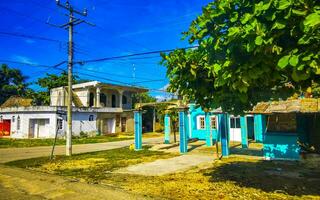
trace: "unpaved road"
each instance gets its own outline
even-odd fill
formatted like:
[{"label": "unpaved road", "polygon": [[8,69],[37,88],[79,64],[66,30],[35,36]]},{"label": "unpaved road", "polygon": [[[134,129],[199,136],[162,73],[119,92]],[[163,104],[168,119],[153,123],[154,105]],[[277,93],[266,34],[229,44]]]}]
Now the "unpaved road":
[{"label": "unpaved road", "polygon": [[[18,148],[10,148],[0,149],[0,163],[10,162],[11,161],[32,158],[50,156],[52,148],[51,146],[44,146],[40,147],[36,147]],[[113,149],[120,148],[131,145],[135,142],[132,140],[123,140],[125,141],[109,142],[103,143],[85,144],[73,145],[73,153],[77,154],[78,153],[82,153],[107,150]],[[143,144],[154,144],[163,142],[163,137],[158,137],[156,138],[143,138]],[[55,155],[61,155],[65,154],[65,146],[56,146],[55,151]]]},{"label": "unpaved road", "polygon": [[119,200],[142,199],[147,199],[146,197],[138,196],[110,187],[99,185],[94,185],[78,182],[73,182],[66,178],[48,174],[4,166],[0,164],[0,199],[13,200],[25,199],[36,200],[40,199],[67,200],[101,200],[108,199],[112,200],[114,199]]},{"label": "unpaved road", "polygon": [[[98,199],[103,200],[105,199],[109,200],[117,199],[115,200],[146,199],[146,197],[137,196],[124,191],[109,187],[78,182],[74,182],[66,177],[62,177],[13,167],[8,167],[0,164],[0,200],[23,200],[27,199],[34,200],[44,199],[65,200],[93,200]],[[3,163],[16,160],[40,157],[49,156],[51,152],[51,147],[47,146],[42,147],[16,148],[0,149],[0,163]],[[133,140],[122,141],[90,144],[73,145],[73,154],[81,153],[99,151],[125,147],[133,144]],[[143,144],[154,144],[163,143],[163,137],[156,138],[143,138]],[[65,154],[65,146],[57,146],[55,150],[55,155],[61,155]]]}]

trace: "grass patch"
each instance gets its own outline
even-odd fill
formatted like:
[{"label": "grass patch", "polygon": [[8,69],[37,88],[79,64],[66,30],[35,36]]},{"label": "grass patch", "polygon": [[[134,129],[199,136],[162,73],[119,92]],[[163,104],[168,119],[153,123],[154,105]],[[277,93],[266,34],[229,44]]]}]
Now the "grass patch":
[{"label": "grass patch", "polygon": [[110,173],[114,170],[143,162],[149,162],[153,161],[157,159],[163,159],[170,158],[176,155],[162,152],[153,151],[147,150],[151,147],[145,147],[140,151],[133,151],[126,147],[122,148],[104,151],[90,153],[80,154],[73,155],[72,157],[62,156],[56,156],[54,161],[50,161],[47,157],[39,158],[22,160],[6,163],[6,165],[29,169],[43,172],[48,173],[71,177],[74,178],[91,183],[98,183],[102,180],[107,178]]},{"label": "grass patch", "polygon": [[[0,148],[16,148],[25,147],[46,146],[50,146],[54,143],[54,139],[22,139],[4,138],[0,138]],[[72,143],[75,144],[81,144],[98,143],[109,142],[126,140],[133,139],[133,136],[119,135],[114,135],[110,136],[99,136],[91,137],[77,138],[73,138]],[[57,145],[65,145],[66,142],[65,139],[57,139]]]}]

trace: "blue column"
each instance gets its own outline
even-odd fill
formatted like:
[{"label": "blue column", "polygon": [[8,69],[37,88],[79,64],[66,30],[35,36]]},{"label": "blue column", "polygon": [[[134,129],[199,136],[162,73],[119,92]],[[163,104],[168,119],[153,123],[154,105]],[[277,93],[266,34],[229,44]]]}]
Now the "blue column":
[{"label": "blue column", "polygon": [[247,120],[245,116],[241,116],[240,118],[241,132],[241,140],[242,148],[248,148],[248,133]]},{"label": "blue column", "polygon": [[228,118],[227,114],[219,114],[219,127],[218,127],[221,138],[222,155],[224,156],[228,156],[230,154],[229,149],[229,127]]},{"label": "blue column", "polygon": [[135,144],[135,148],[136,152],[138,150],[142,150],[142,111],[138,110],[140,111],[134,111],[134,134]]},{"label": "blue column", "polygon": [[266,117],[264,115],[258,114],[256,115],[254,115],[254,133],[256,142],[258,142],[262,143],[263,141],[263,136],[265,132],[266,126]]},{"label": "blue column", "polygon": [[165,144],[169,144],[170,142],[170,135],[171,131],[170,126],[170,118],[169,114],[166,113],[164,117],[164,142]]},{"label": "blue column", "polygon": [[212,146],[213,144],[212,139],[212,135],[210,125],[210,116],[208,112],[205,112],[205,120],[206,136],[206,145],[208,146]]},{"label": "blue column", "polygon": [[189,139],[189,119],[188,114],[189,113],[185,112],[185,125],[186,137],[188,141]]},{"label": "blue column", "polygon": [[185,109],[181,109],[179,112],[179,127],[180,143],[180,153],[186,153],[187,151],[187,145],[188,145],[186,129],[185,128]]}]

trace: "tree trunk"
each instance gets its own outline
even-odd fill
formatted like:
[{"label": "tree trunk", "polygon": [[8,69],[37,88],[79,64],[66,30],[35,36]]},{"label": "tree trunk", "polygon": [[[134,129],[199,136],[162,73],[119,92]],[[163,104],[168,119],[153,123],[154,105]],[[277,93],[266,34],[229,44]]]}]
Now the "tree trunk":
[{"label": "tree trunk", "polygon": [[176,125],[174,121],[172,124],[174,136],[174,143],[176,143]]}]

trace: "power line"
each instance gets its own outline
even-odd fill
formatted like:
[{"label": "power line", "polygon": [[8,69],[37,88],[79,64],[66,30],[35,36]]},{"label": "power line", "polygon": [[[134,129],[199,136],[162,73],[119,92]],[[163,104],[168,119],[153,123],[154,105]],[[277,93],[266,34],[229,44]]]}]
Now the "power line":
[{"label": "power line", "polygon": [[[60,65],[57,66],[57,65],[52,66],[39,64],[29,63],[16,61],[0,59],[0,62],[11,63],[13,63],[25,65],[37,67],[40,67],[49,69],[53,69],[61,71],[61,72],[66,70],[57,67]],[[94,78],[97,78],[101,80],[104,80],[121,84],[133,87],[141,87],[141,86],[125,82],[107,78],[105,77],[98,76],[80,72],[75,72],[78,74],[83,75],[81,76],[86,76]],[[167,90],[153,89],[155,88],[142,87],[151,91],[163,92],[168,93],[172,93],[170,92],[165,91]],[[155,82],[159,81],[163,81],[166,79],[159,79],[155,80],[151,80],[136,82],[137,83]],[[101,71],[96,73],[100,73],[101,75]],[[64,63],[66,62],[61,62]],[[87,71],[89,71],[88,69]]]},{"label": "power line", "polygon": [[198,46],[193,46],[191,47],[180,48],[174,49],[162,50],[152,51],[140,53],[131,54],[127,55],[118,56],[108,57],[96,59],[80,61],[74,62],[77,64],[81,64],[95,62],[100,62],[110,60],[125,58],[133,57],[143,55],[157,54],[161,53],[170,52],[174,51],[178,49],[190,49],[195,48]]},{"label": "power line", "polygon": [[[97,78],[101,80],[105,80],[117,83],[123,84],[127,86],[137,87],[141,87],[142,86],[136,85],[129,83],[124,82],[111,79],[109,79],[107,78],[94,75],[92,75],[80,72],[76,72],[81,75],[90,77]],[[171,93],[164,90],[157,89],[145,87],[142,87],[149,90],[162,92]]]},{"label": "power line", "polygon": [[21,37],[23,38],[34,39],[48,41],[53,42],[64,43],[64,41],[48,38],[41,36],[28,35],[19,33],[10,32],[6,32],[0,31],[0,35],[4,35],[16,37]]},{"label": "power line", "polygon": [[[97,71],[98,70],[85,69],[81,68],[83,69],[78,68],[78,70],[83,70],[87,72],[92,72],[104,75],[108,75],[113,76],[127,78],[134,78],[131,76],[122,75],[118,74],[105,72]],[[152,79],[150,79],[142,77],[135,77],[135,78],[147,81],[155,81]]]}]

